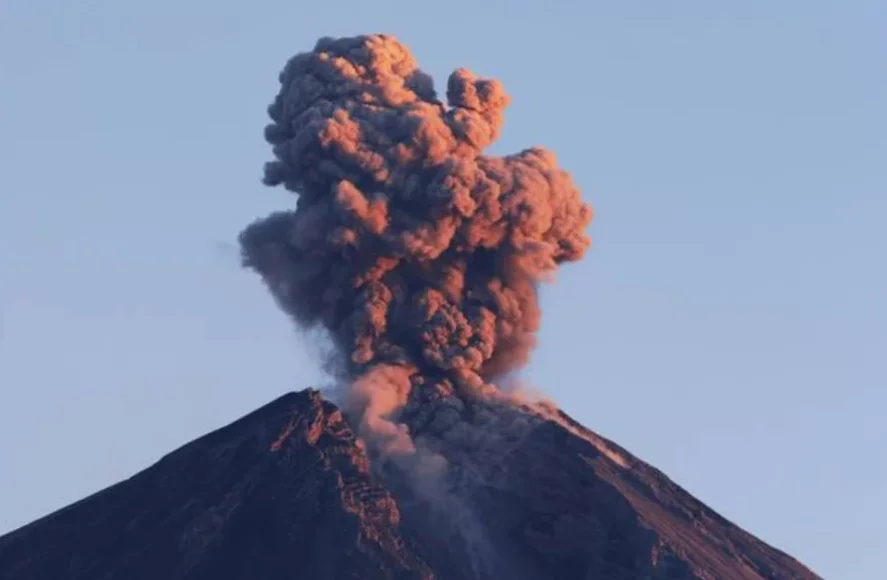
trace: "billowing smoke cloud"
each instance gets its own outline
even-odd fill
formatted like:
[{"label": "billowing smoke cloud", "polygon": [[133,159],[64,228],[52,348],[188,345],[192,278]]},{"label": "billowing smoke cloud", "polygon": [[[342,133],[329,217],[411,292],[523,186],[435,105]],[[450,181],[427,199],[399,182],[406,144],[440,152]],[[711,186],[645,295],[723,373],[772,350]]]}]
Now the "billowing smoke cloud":
[{"label": "billowing smoke cloud", "polygon": [[351,405],[357,406],[363,435],[374,437],[388,452],[410,452],[414,443],[397,416],[408,406],[444,397],[465,401],[498,397],[494,379],[525,364],[540,322],[537,288],[561,263],[580,259],[590,242],[585,231],[593,215],[568,174],[558,168],[553,153],[537,147],[504,157],[485,155],[482,151],[497,138],[509,99],[498,81],[479,78],[461,68],[448,79],[445,103],[437,98],[430,77],[421,71],[407,47],[389,35],[320,40],[313,51],[292,57],[280,75],[281,90],[268,111],[272,121],[264,131],[276,158],[265,166],[264,181],[269,186],[282,185],[299,196],[294,210],[274,214],[249,226],[240,237],[245,264],[260,273],[280,305],[301,327],[327,329],[340,355],[340,377],[349,384]]}]

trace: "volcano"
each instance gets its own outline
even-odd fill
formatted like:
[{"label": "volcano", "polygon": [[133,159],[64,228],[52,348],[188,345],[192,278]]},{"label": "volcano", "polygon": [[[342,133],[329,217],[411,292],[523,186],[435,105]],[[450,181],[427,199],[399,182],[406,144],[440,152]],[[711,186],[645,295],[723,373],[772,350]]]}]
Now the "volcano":
[{"label": "volcano", "polygon": [[0,538],[0,580],[432,580],[667,580],[814,579],[816,574],[716,514],[655,469],[577,423],[551,404],[529,399],[516,381],[534,346],[541,319],[539,289],[563,265],[580,260],[592,242],[586,232],[594,213],[552,151],[536,146],[500,157],[485,151],[500,135],[509,98],[500,82],[459,67],[449,75],[444,99],[405,44],[387,34],[319,39],[312,50],[292,56],[282,70],[264,134],[274,158],[264,165],[264,185],[281,186],[298,198],[292,206],[252,222],[239,236],[243,265],[259,275],[275,301],[299,328],[323,330],[331,348],[326,363],[341,409],[314,390],[288,394],[228,426],[188,444],[132,478]]},{"label": "volcano", "polygon": [[411,418],[417,442],[447,439],[447,432],[466,422],[484,426],[492,417],[523,426],[509,429],[513,439],[491,446],[459,436],[463,449],[447,444],[448,472],[418,483],[395,469],[376,469],[343,412],[314,389],[288,394],[226,426],[185,445],[138,474],[0,538],[0,576],[4,580],[317,580],[374,579],[657,580],[811,580],[820,578],[797,561],[727,521],[655,469],[551,407],[545,414],[526,407],[488,413],[483,404],[464,406],[459,420],[445,420],[442,412]]}]

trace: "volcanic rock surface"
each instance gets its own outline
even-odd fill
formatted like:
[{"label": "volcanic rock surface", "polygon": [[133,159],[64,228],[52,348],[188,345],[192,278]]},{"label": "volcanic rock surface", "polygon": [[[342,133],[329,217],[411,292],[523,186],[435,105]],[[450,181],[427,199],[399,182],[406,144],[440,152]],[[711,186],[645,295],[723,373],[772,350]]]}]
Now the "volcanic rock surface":
[{"label": "volcanic rock surface", "polygon": [[[551,408],[548,417],[525,410],[503,411],[466,407],[459,422],[412,418],[420,449],[433,448],[448,461],[445,471],[422,473],[415,465],[371,469],[370,460],[341,411],[313,389],[286,395],[231,424],[182,447],[136,475],[0,538],[0,579],[5,580],[263,580],[416,579],[615,580],[619,579],[804,580],[820,578],[801,564],[722,518],[653,468]],[[495,438],[495,446],[482,438],[446,437],[463,422],[473,423]],[[496,421],[512,421],[507,430]]]}]

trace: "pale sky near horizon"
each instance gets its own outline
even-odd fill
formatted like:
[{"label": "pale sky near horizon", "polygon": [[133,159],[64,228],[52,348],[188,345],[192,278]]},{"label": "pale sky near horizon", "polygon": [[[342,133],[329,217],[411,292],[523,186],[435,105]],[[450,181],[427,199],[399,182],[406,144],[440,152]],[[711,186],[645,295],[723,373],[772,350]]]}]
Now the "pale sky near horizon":
[{"label": "pale sky near horizon", "polygon": [[241,226],[293,200],[260,184],[261,166],[271,155],[261,136],[281,66],[293,52],[310,49],[318,37],[389,31],[407,42],[441,89],[450,70],[462,66],[501,79],[513,99],[496,153],[538,144],[553,149],[597,212],[590,231],[595,244],[582,263],[566,267],[543,293],[543,327],[539,348],[524,375],[577,419],[655,466],[723,515],[833,580],[877,580],[887,545],[887,232],[887,4],[879,0],[608,2],[299,2],[115,1],[1,0],[0,5],[0,535],[132,474],[174,448],[287,392],[322,382],[318,360],[251,274],[239,268],[235,238]]}]

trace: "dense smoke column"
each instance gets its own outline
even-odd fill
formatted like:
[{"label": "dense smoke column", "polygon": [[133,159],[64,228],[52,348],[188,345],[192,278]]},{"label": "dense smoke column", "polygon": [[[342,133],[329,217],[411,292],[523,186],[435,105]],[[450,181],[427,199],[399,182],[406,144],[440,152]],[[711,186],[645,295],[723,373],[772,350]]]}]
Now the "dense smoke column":
[{"label": "dense smoke column", "polygon": [[411,444],[402,427],[389,420],[408,402],[432,393],[456,394],[460,399],[496,395],[490,380],[525,363],[540,321],[536,286],[561,263],[580,259],[590,242],[585,230],[593,215],[567,173],[558,168],[553,154],[538,147],[505,157],[486,156],[482,151],[497,138],[509,99],[498,81],[477,78],[466,70],[456,70],[448,80],[446,104],[437,98],[430,78],[421,71],[407,47],[388,35],[372,36],[319,40],[313,51],[292,57],[280,75],[281,90],[270,108],[265,138],[273,147],[275,160],[265,165],[264,183],[270,186],[282,185],[299,196],[295,210],[276,213],[249,226],[240,236],[245,265],[260,273],[280,305],[301,326],[327,328],[341,357],[341,372],[351,385],[351,394],[362,415],[363,429],[387,441],[390,449],[408,450]]}]

